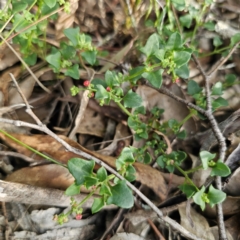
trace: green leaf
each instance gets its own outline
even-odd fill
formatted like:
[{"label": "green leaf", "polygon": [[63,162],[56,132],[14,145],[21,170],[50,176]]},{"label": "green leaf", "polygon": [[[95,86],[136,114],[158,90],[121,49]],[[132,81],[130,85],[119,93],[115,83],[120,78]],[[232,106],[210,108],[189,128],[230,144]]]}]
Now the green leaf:
[{"label": "green leaf", "polygon": [[119,183],[112,187],[111,188],[112,196],[110,196],[107,200],[107,204],[114,204],[122,208],[130,208],[133,206],[134,202],[134,200],[133,195],[131,191],[127,186],[125,181],[120,181]]},{"label": "green leaf", "polygon": [[93,160],[89,161],[79,158],[73,158],[68,161],[67,165],[70,172],[76,180],[76,184],[78,185],[82,185],[84,183],[85,179],[85,177],[89,177],[92,175],[93,169],[95,164]]},{"label": "green leaf", "polygon": [[190,27],[192,23],[192,19],[193,19],[191,15],[189,14],[185,14],[187,15],[182,16],[179,18],[181,25],[185,27],[190,28]]},{"label": "green leaf", "polygon": [[58,72],[60,71],[61,63],[61,54],[58,50],[56,53],[51,54],[46,57],[46,61],[53,66],[56,70]]},{"label": "green leaf", "polygon": [[101,194],[99,195],[104,195],[111,196],[112,195],[110,187],[106,184],[102,184],[99,192]]},{"label": "green leaf", "polygon": [[179,125],[178,121],[174,119],[169,119],[168,122],[168,126],[175,132],[177,132],[178,131],[180,126]]},{"label": "green leaf", "polygon": [[225,76],[225,80],[224,84],[226,84],[228,86],[232,86],[236,80],[236,78],[237,80],[236,75],[232,74],[228,74]]},{"label": "green leaf", "polygon": [[214,167],[212,167],[211,176],[219,176],[224,177],[228,176],[231,172],[231,171],[227,165],[219,161],[218,161]]},{"label": "green leaf", "polygon": [[129,127],[133,129],[134,130],[136,130],[137,129],[139,125],[138,121],[136,121],[136,119],[134,117],[130,116],[129,118],[128,116],[128,121],[127,122]]},{"label": "green leaf", "polygon": [[167,51],[164,49],[157,49],[154,54],[155,57],[162,61],[164,60],[165,52]]},{"label": "green leaf", "polygon": [[161,69],[154,71],[150,72],[146,72],[142,74],[142,77],[146,78],[154,87],[159,88],[161,87],[162,83],[162,73],[165,71],[162,69]]},{"label": "green leaf", "polygon": [[187,64],[183,65],[181,67],[174,70],[175,74],[181,78],[185,79],[189,78],[189,69]]},{"label": "green leaf", "polygon": [[179,49],[182,47],[182,42],[180,34],[177,32],[173,32],[175,33],[171,34],[171,36],[170,36],[166,45],[166,49],[170,50],[174,50]]},{"label": "green leaf", "polygon": [[111,71],[107,70],[107,72],[105,74],[105,81],[107,86],[111,87],[116,86],[120,86],[120,81],[118,76],[117,76],[116,72]]},{"label": "green leaf", "polygon": [[205,23],[203,24],[205,25],[203,25],[206,29],[210,31],[214,31],[215,29],[215,23],[210,21]]},{"label": "green leaf", "polygon": [[98,179],[94,177],[90,176],[86,176],[84,179],[85,185],[87,189],[93,186],[97,185],[98,181]]},{"label": "green leaf", "polygon": [[157,49],[159,49],[159,36],[155,33],[151,35],[148,39],[145,46],[140,50],[148,57],[153,54],[154,54]]},{"label": "green leaf", "polygon": [[201,151],[200,154],[200,158],[202,162],[203,166],[203,167],[204,170],[208,169],[208,162],[213,159],[215,158],[216,154],[211,154],[210,152],[206,151]]},{"label": "green leaf", "polygon": [[67,76],[69,76],[77,80],[81,79],[80,78],[79,68],[78,64],[74,64],[73,66],[69,67],[68,68],[64,75]]},{"label": "green leaf", "polygon": [[106,180],[107,178],[107,172],[105,168],[103,167],[102,167],[98,169],[97,173],[97,177],[100,182],[102,182]]},{"label": "green leaf", "polygon": [[93,79],[91,82],[91,84],[93,84],[95,89],[96,87],[97,89],[97,85],[102,85],[105,90],[107,86],[106,82],[101,79],[95,78],[97,79]]},{"label": "green leaf", "polygon": [[12,4],[12,8],[13,14],[17,12],[19,12],[27,8],[28,4],[27,5],[26,1],[13,1]]},{"label": "green leaf", "polygon": [[95,50],[91,51],[86,51],[81,53],[81,55],[86,61],[88,63],[91,65],[94,65],[96,61],[97,51]]},{"label": "green leaf", "polygon": [[180,11],[184,10],[185,6],[185,0],[171,0],[172,3],[177,10]]},{"label": "green leaf", "polygon": [[228,106],[228,101],[225,99],[221,97],[218,98],[213,101],[212,102],[212,106],[215,110],[216,109],[220,107]]},{"label": "green leaf", "polygon": [[66,190],[65,193],[67,196],[71,196],[76,195],[80,193],[80,187],[82,186],[75,184],[77,183],[75,183],[71,184]]},{"label": "green leaf", "polygon": [[135,83],[141,78],[143,73],[144,73],[145,67],[141,66],[137,66],[139,67],[134,68],[129,71],[129,77],[132,82]]},{"label": "green leaf", "polygon": [[188,94],[192,96],[195,94],[199,93],[203,90],[202,89],[194,80],[189,80],[188,82],[187,91],[188,89]]},{"label": "green leaf", "polygon": [[[43,4],[40,9],[41,10],[41,14],[44,16],[51,13],[59,8],[59,4],[57,4],[59,3],[55,4],[55,6],[51,8],[46,4]],[[56,20],[58,18],[58,14],[57,13],[55,14],[50,17],[49,18],[49,19],[54,20]]]},{"label": "green leaf", "polygon": [[[176,151],[176,155],[174,159],[176,161],[181,162],[186,159],[187,155],[185,152],[181,151]],[[173,152],[175,152],[174,150]]]},{"label": "green leaf", "polygon": [[93,204],[91,208],[92,213],[95,213],[99,211],[104,207],[105,203],[103,198],[94,198],[94,200]]},{"label": "green leaf", "polygon": [[[25,20],[24,16],[20,15],[22,14],[16,13],[14,17],[13,27],[14,27],[16,32],[18,32],[29,25],[30,24],[29,21]],[[24,33],[29,32],[33,29],[37,28],[35,27],[37,26],[34,26],[30,28],[25,31],[24,32]]]},{"label": "green leaf", "polygon": [[147,127],[145,123],[141,123],[136,130],[136,132],[134,136],[136,141],[138,141],[142,139],[142,138],[144,139],[148,139],[148,134]]},{"label": "green leaf", "polygon": [[70,28],[66,29],[63,31],[66,37],[72,42],[73,46],[77,47],[79,40],[80,31],[79,27],[75,28]]},{"label": "green leaf", "polygon": [[75,57],[76,53],[76,48],[64,42],[61,42],[60,46],[60,50],[61,54],[62,55],[64,59],[68,60],[74,57]]},{"label": "green leaf", "polygon": [[144,106],[140,106],[140,107],[134,109],[134,113],[135,115],[138,114],[146,114],[146,110]]},{"label": "green leaf", "polygon": [[108,91],[106,91],[106,90],[103,86],[98,84],[97,86],[96,84],[97,91],[95,95],[95,98],[98,99],[106,99],[110,98],[110,95]]},{"label": "green leaf", "polygon": [[52,8],[56,5],[57,1],[55,0],[44,0],[45,4],[50,8]]},{"label": "green leaf", "polygon": [[116,166],[117,170],[120,170],[124,164],[125,165],[127,163],[134,163],[135,161],[134,156],[133,158],[133,154],[130,148],[128,147],[124,147],[120,155],[117,159],[116,162]]},{"label": "green leaf", "polygon": [[24,61],[28,64],[26,65],[32,66],[36,64],[37,60],[37,54],[35,53],[33,53],[31,54],[26,57],[24,57]]},{"label": "green leaf", "polygon": [[162,155],[158,157],[156,161],[158,165],[162,168],[165,168],[166,163],[165,162],[165,157],[166,156]]},{"label": "green leaf", "polygon": [[212,185],[209,187],[209,191],[207,195],[210,202],[209,203],[212,208],[215,204],[217,204],[223,202],[226,198],[226,193],[223,192],[217,189],[215,189]]},{"label": "green leaf", "polygon": [[126,169],[126,172],[125,179],[129,181],[130,182],[134,181],[136,178],[136,172],[135,168],[131,165],[128,165]]},{"label": "green leaf", "polygon": [[184,65],[187,64],[191,57],[191,54],[189,52],[183,51],[174,51],[173,54],[173,59],[175,63],[177,68],[179,68]]},{"label": "green leaf", "polygon": [[179,186],[180,190],[185,194],[186,194],[187,198],[191,198],[196,192],[196,187],[195,187],[192,185],[187,184],[183,184]]},{"label": "green leaf", "polygon": [[143,138],[146,139],[148,138],[148,133],[146,124],[142,122],[137,121],[139,120],[134,119],[134,117],[129,117],[128,120],[128,126],[134,130],[135,132],[135,140],[138,141]]},{"label": "green leaf", "polygon": [[105,81],[107,86],[112,87],[114,82],[114,76],[112,71],[107,70],[105,74]]},{"label": "green leaf", "polygon": [[177,134],[176,137],[180,139],[185,139],[187,135],[186,130],[183,130]]},{"label": "green leaf", "polygon": [[193,199],[196,204],[200,205],[200,206],[202,210],[202,212],[205,208],[205,201],[203,200],[203,196],[205,189],[204,185],[201,189],[201,190],[194,194]]},{"label": "green leaf", "polygon": [[176,168],[172,165],[166,165],[166,169],[171,173],[173,173],[175,169]]},{"label": "green leaf", "polygon": [[232,46],[239,42],[240,40],[240,33],[236,33],[232,38],[231,36],[231,46]]},{"label": "green leaf", "polygon": [[220,37],[219,36],[215,36],[217,37],[214,37],[213,41],[213,45],[216,47],[218,47],[222,45],[223,43]]},{"label": "green leaf", "polygon": [[137,94],[130,89],[127,94],[123,97],[124,107],[129,108],[133,108],[141,106],[142,102],[142,98]]},{"label": "green leaf", "polygon": [[144,164],[148,164],[152,161],[151,154],[150,156],[149,152],[146,152],[145,156],[144,154]]},{"label": "green leaf", "polygon": [[216,82],[212,88],[212,90],[211,94],[214,95],[222,95],[223,94],[222,89],[222,83],[221,82],[217,82],[217,84]]}]

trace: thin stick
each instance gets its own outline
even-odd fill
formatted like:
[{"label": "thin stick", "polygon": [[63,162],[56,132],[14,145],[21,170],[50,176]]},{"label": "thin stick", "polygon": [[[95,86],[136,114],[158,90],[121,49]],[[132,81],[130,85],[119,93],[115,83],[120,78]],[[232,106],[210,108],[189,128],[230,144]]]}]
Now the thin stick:
[{"label": "thin stick", "polygon": [[[32,111],[31,108],[26,98],[20,88],[13,74],[11,73],[9,73],[10,76],[17,88],[17,89],[23,100],[26,105],[26,111],[29,115],[29,111],[33,112]],[[31,115],[31,116],[39,126],[40,125],[42,124],[40,120],[37,118],[35,114]]]},{"label": "thin stick", "polygon": [[0,37],[11,50],[21,62],[25,67],[34,79],[42,89],[46,91],[46,92],[50,94],[52,92],[44,86],[38,79],[26,63],[21,57],[9,43],[3,38],[1,34],[0,33]]},{"label": "thin stick", "polygon": [[220,61],[218,61],[216,65],[214,65],[212,69],[208,72],[208,75],[209,77],[213,75],[217,70],[221,68],[221,67],[231,56],[238,46],[240,42],[239,40],[233,47],[230,51],[226,57],[220,59]]},{"label": "thin stick", "polygon": [[177,96],[172,92],[166,88],[162,86],[160,89],[156,88],[151,85],[147,83],[146,84],[146,85],[156,90],[160,93],[164,94],[176,100],[177,101],[182,103],[186,105],[191,108],[195,109],[196,110],[202,114],[205,115],[206,113],[206,111],[202,108],[190,102],[189,102],[186,100]]},{"label": "thin stick", "polygon": [[[208,75],[206,74],[197,58],[193,55],[193,58],[204,78],[205,82],[206,99],[207,105],[207,111],[206,109],[205,115],[208,119],[211,125],[212,130],[218,142],[219,146],[219,159],[222,163],[224,161],[225,157],[226,150],[226,146],[225,139],[220,129],[216,120],[213,115],[212,111],[211,94],[210,87],[209,83],[212,75]],[[226,235],[226,231],[225,229],[223,212],[221,203],[217,203],[217,216],[219,232],[219,239],[223,240],[227,239]],[[222,190],[222,186],[221,177],[216,176],[215,181],[217,189]]]},{"label": "thin stick", "polygon": [[153,222],[149,217],[147,220],[150,225],[154,231],[156,235],[157,235],[159,240],[166,240],[164,237]]}]

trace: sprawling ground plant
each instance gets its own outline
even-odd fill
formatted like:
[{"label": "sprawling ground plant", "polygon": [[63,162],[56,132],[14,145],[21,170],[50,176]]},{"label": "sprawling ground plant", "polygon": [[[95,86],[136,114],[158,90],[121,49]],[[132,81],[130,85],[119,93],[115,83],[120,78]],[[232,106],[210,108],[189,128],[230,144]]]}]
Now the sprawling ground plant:
[{"label": "sprawling ground plant", "polygon": [[[127,124],[133,133],[136,141],[145,140],[144,146],[137,149],[131,146],[124,148],[121,154],[116,160],[116,169],[123,179],[108,173],[104,167],[99,168],[97,172],[93,172],[95,162],[77,158],[69,159],[67,167],[76,180],[66,191],[67,195],[72,196],[80,193],[80,188],[83,184],[91,192],[82,202],[78,203],[72,198],[71,210],[67,213],[56,216],[56,220],[61,224],[67,221],[67,216],[74,212],[77,219],[81,219],[83,209],[81,205],[97,192],[99,197],[95,198],[92,208],[93,213],[98,212],[107,204],[114,204],[122,208],[131,208],[134,203],[133,193],[126,184],[135,180],[135,174],[134,161],[140,161],[148,165],[156,161],[159,168],[171,172],[179,171],[185,178],[185,182],[178,188],[190,198],[204,210],[207,203],[211,206],[222,203],[227,195],[219,188],[215,188],[213,184],[199,187],[193,182],[190,176],[199,169],[211,169],[211,176],[225,177],[230,174],[230,170],[224,162],[225,147],[222,140],[222,135],[213,116],[214,111],[229,104],[222,96],[225,89],[236,83],[236,76],[227,74],[224,82],[217,82],[211,86],[209,82],[210,74],[206,74],[199,63],[198,59],[202,54],[199,48],[197,35],[199,30],[214,31],[215,23],[205,18],[214,1],[205,0],[196,6],[187,5],[185,0],[166,1],[166,5],[161,8],[156,1],[151,1],[151,8],[155,14],[154,20],[146,18],[145,25],[154,28],[154,32],[148,36],[146,40],[139,42],[136,47],[138,52],[142,59],[136,67],[132,67],[126,72],[107,70],[103,79],[85,79],[83,83],[80,79],[79,70],[88,66],[95,68],[99,65],[98,58],[103,53],[93,44],[90,36],[82,32],[78,27],[65,29],[63,33],[65,37],[58,48],[49,46],[44,39],[49,18],[53,21],[62,7],[68,12],[70,7],[69,3],[64,1],[30,1],[11,1],[0,13],[3,34],[1,38],[7,41],[12,39],[14,43],[19,44],[24,61],[31,67],[40,58],[46,61],[60,80],[68,76],[75,80],[76,84],[70,89],[73,96],[82,91],[88,90],[88,97],[97,99],[101,106],[109,104],[113,101],[128,117]],[[194,169],[184,170],[182,163],[187,157],[188,153],[176,150],[169,151],[169,142],[165,139],[184,139],[188,136],[182,125],[194,116],[199,119],[208,119],[218,140],[220,145],[218,157],[215,153],[204,151],[199,152],[200,164]],[[189,108],[189,115],[180,122],[175,119],[169,119],[161,124],[159,120],[166,109],[152,108],[149,117],[142,118],[146,115],[146,110],[143,104],[143,100],[134,90],[141,84],[145,84],[178,100],[180,99],[165,88],[166,79],[171,79],[171,84],[181,84],[186,86],[186,94],[193,99],[193,103],[182,100]],[[215,34],[213,40],[214,51],[208,54],[221,54],[226,61],[229,57],[230,51],[236,47],[240,39],[240,34],[235,34],[227,47],[222,47],[223,41],[219,35]],[[205,87],[200,86],[194,79],[189,79],[189,61],[194,61],[204,77]],[[10,31],[5,30],[7,24],[13,25]],[[180,17],[177,16],[176,12],[180,13]]]}]

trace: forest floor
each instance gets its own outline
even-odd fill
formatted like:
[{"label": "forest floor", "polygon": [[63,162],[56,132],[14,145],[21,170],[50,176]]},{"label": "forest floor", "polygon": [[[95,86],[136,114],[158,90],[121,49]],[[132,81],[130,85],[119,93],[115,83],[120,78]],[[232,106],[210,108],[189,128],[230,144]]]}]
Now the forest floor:
[{"label": "forest floor", "polygon": [[[240,159],[240,80],[240,51],[237,45],[240,40],[240,6],[238,0],[217,0],[204,7],[208,1],[167,1],[167,6],[163,0],[130,0],[98,0],[70,1],[70,15],[58,7],[54,18],[48,16],[46,32],[39,34],[35,28],[30,36],[20,32],[27,24],[21,28],[11,21],[1,30],[0,61],[0,137],[1,145],[0,156],[0,240],[19,239],[64,239],[69,240],[118,239],[145,240],[170,239],[219,239],[219,216],[215,206],[211,207],[207,201],[198,203],[188,200],[178,186],[186,184],[186,179],[178,168],[173,169],[162,160],[160,156],[172,156],[173,152],[183,153],[185,159],[180,165],[184,172],[199,166],[201,152],[211,152],[213,159],[217,160],[224,156],[224,160],[233,173],[227,178],[222,179],[222,190],[225,194],[222,206],[223,213],[222,220],[228,239],[240,239],[240,168],[238,168]],[[73,172],[81,165],[67,168],[68,160],[77,158],[92,159],[106,167],[109,173],[116,168],[115,163],[124,149],[132,147],[143,151],[135,155],[136,178],[133,185],[134,198],[128,198],[121,191],[114,195],[116,204],[105,204],[93,215],[91,208],[94,202],[101,194],[99,190],[92,195],[95,185],[81,187],[80,194],[73,197],[77,202],[84,201],[80,213],[72,212],[60,225],[56,220],[71,210],[71,199],[64,192],[75,180]],[[160,35],[162,28],[169,48],[170,34],[178,31],[185,44],[178,43],[182,48],[180,57],[176,58],[176,64],[182,61],[183,53],[191,55],[184,66],[184,73],[180,73],[168,66],[149,73],[146,69],[159,62],[161,45],[157,49],[149,37],[156,33]],[[69,38],[64,30],[78,27],[85,42],[89,35],[92,40],[89,55],[77,53],[72,63],[78,63],[79,69],[66,70],[68,62],[64,62],[57,56],[70,56],[73,48],[69,48]],[[114,95],[115,82],[110,88],[106,77],[113,72],[120,73],[115,79],[132,74],[129,81],[121,82],[118,87],[125,94],[129,91],[130,100],[123,98],[123,108],[111,97],[108,102],[109,92]],[[138,114],[141,123],[153,126],[157,122],[159,128],[149,130],[147,137],[142,137],[143,127],[135,128],[129,124],[129,119],[140,100],[147,113]],[[201,169],[193,173],[188,172],[189,179],[200,189],[209,178],[210,170]],[[207,108],[207,98],[214,102],[212,116],[219,123],[217,127],[201,112],[193,111],[191,104]],[[139,189],[161,212],[155,211],[138,193],[135,188]],[[104,81],[108,84],[102,93],[100,87],[93,89],[97,85],[90,85]],[[134,206],[121,209],[115,205],[128,206],[130,199],[134,199]],[[35,5],[29,12],[37,14],[39,6]],[[139,75],[137,71],[139,66],[144,66],[145,72]],[[160,115],[154,115],[153,109],[163,110]],[[206,85],[211,87],[212,95],[207,95]],[[197,14],[204,8],[198,24]],[[156,86],[161,77],[161,91]],[[187,4],[181,10],[179,6],[182,2]],[[93,172],[98,171],[100,167],[97,163]],[[160,152],[160,144],[164,144],[164,151]],[[164,27],[174,25],[171,31]],[[173,124],[180,128],[175,132]],[[8,35],[9,31],[12,27],[16,28]],[[227,149],[222,149],[223,141]],[[204,211],[200,208],[206,203]],[[159,141],[155,146],[153,140]],[[34,41],[29,43],[31,36]],[[26,68],[23,61],[30,67]],[[209,73],[207,79],[204,73]],[[73,95],[73,89],[78,90]],[[214,131],[219,129],[219,135]],[[211,183],[218,189],[217,184]],[[4,25],[1,19],[0,26]],[[220,97],[211,97],[215,94]],[[38,34],[35,40],[34,34]]]}]

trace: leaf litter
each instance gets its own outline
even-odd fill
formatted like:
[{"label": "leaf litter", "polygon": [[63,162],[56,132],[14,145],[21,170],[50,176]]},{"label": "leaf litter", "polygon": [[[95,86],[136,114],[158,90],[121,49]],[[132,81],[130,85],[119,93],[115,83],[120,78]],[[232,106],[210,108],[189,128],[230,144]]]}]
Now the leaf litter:
[{"label": "leaf litter", "polygon": [[[82,96],[71,97],[68,87],[73,85],[73,80],[68,78],[64,82],[54,81],[55,74],[47,68],[42,68],[34,72],[37,77],[47,84],[53,93],[49,96],[35,84],[35,80],[30,76],[21,79],[21,68],[15,55],[3,44],[0,59],[0,68],[2,72],[0,79],[1,106],[9,108],[3,113],[9,118],[33,122],[25,112],[23,107],[15,111],[10,106],[23,102],[8,76],[10,71],[20,82],[20,87],[37,115],[43,122],[47,119],[48,127],[55,130],[59,134],[66,133],[62,138],[72,146],[76,147],[100,159],[115,168],[115,158],[119,155],[118,146],[119,141],[125,146],[131,145],[138,147],[145,144],[145,142],[137,142],[129,138],[130,133],[126,125],[126,117],[114,106],[96,107],[97,103],[92,99],[86,102]],[[109,51],[109,62],[100,61],[102,67],[95,75],[100,76],[108,69],[120,68],[123,63],[130,63],[134,66],[137,57],[133,45],[137,38],[133,35],[134,27],[130,24],[131,20],[124,5],[120,7],[120,1],[99,1],[99,3],[89,0],[79,2],[75,0],[70,2],[71,14],[60,13],[57,21],[50,20],[53,28],[49,27],[47,40],[59,47],[59,40],[63,37],[62,30],[78,24],[83,32],[91,34],[102,49]],[[27,212],[30,217],[30,226],[22,223],[27,220],[15,214],[8,219],[10,225],[19,224],[19,228],[12,228],[13,239],[25,238],[38,239],[52,238],[67,239],[94,239],[96,231],[100,236],[108,225],[104,211],[95,215],[91,215],[86,208],[86,215],[82,221],[77,221],[72,218],[67,225],[59,227],[51,220],[54,214],[68,210],[58,207],[47,208],[43,203],[38,209],[23,208],[23,203],[15,206],[7,203],[7,212],[14,210],[20,213]],[[186,206],[171,211],[171,206],[181,203],[177,196],[172,203],[170,198],[178,195],[178,187],[184,179],[178,175],[165,173],[141,163],[135,163],[137,183],[141,183],[143,192],[156,203],[168,209],[170,216],[176,220],[180,219],[181,225],[197,235],[200,228],[209,233],[207,239],[215,239],[216,231],[210,226],[211,218],[216,217],[216,211],[208,206],[204,213],[198,212],[191,207],[190,214],[195,226],[191,228],[189,222],[189,217],[186,213]],[[1,160],[6,163],[11,171],[5,170],[1,164],[2,175],[1,179],[26,186],[31,185],[42,190],[50,188],[63,192],[74,180],[67,170],[61,166],[50,164],[30,151],[0,134],[1,142],[9,150],[20,153],[32,159],[31,165],[22,159],[9,157]],[[66,151],[60,144],[50,137],[31,130],[14,127],[9,128],[1,124],[1,129],[5,129],[19,140],[62,163],[66,163],[71,158],[77,155]],[[156,239],[147,220],[149,218],[161,229],[161,222],[147,210],[140,210],[133,209],[121,219],[122,228],[118,228],[115,235],[111,239],[138,239]],[[159,121],[163,122],[172,118],[181,121],[189,112],[187,107],[158,92],[145,86],[139,86],[136,92],[143,98],[144,104],[149,110],[156,106],[166,110]],[[233,227],[228,223],[239,214],[239,192],[237,187],[239,183],[239,167],[226,185],[226,191],[229,195],[223,205],[224,216],[230,217],[226,222],[228,238],[236,239],[239,234],[237,230],[238,226]],[[239,101],[233,100],[239,97],[239,86],[234,86],[225,93],[231,104],[220,112],[219,122],[229,117],[228,110],[232,112],[240,107]],[[111,134],[111,142],[101,149],[97,148],[103,139],[108,123],[108,117],[118,124]],[[194,119],[190,119],[183,127],[191,137],[200,129],[206,129],[210,126],[203,125]],[[197,158],[195,148],[190,138],[190,142],[175,141],[172,145],[173,148],[189,149],[189,159]],[[148,0],[135,7],[135,24],[141,26],[143,17],[147,12]],[[85,105],[82,117],[76,132],[77,139],[72,140],[68,138],[81,105],[85,101]],[[239,117],[227,124],[227,134],[229,135],[239,130]],[[184,86],[172,85],[167,86],[178,96],[184,97]],[[214,146],[211,142],[206,142],[203,134],[197,139],[198,149],[202,144]],[[85,80],[90,76],[85,69],[80,72],[80,80]],[[205,44],[199,47],[206,51],[206,45],[210,43],[209,39],[205,40]],[[176,236],[170,231],[165,233],[166,237]],[[209,66],[211,57],[202,62]],[[239,60],[234,56],[234,63],[239,67]],[[114,214],[116,210],[105,209],[110,214]],[[193,65],[191,75],[197,74]],[[81,193],[87,193],[88,189],[81,189]],[[201,185],[200,180],[195,177],[197,184]],[[142,203],[138,202],[143,208],[147,207]],[[119,31],[123,35],[119,39]],[[206,130],[205,137],[210,133]],[[104,2],[103,9],[100,2]],[[227,6],[223,5],[219,7],[225,8]],[[218,30],[223,34],[223,29]],[[224,36],[229,38],[224,31]],[[28,193],[25,187],[26,197]],[[0,212],[0,216],[6,217]],[[226,68],[224,71],[231,72]],[[98,218],[103,219],[100,223]],[[15,210],[18,205],[19,210]],[[126,231],[131,231],[130,235]],[[116,117],[118,113],[120,117]]]}]

